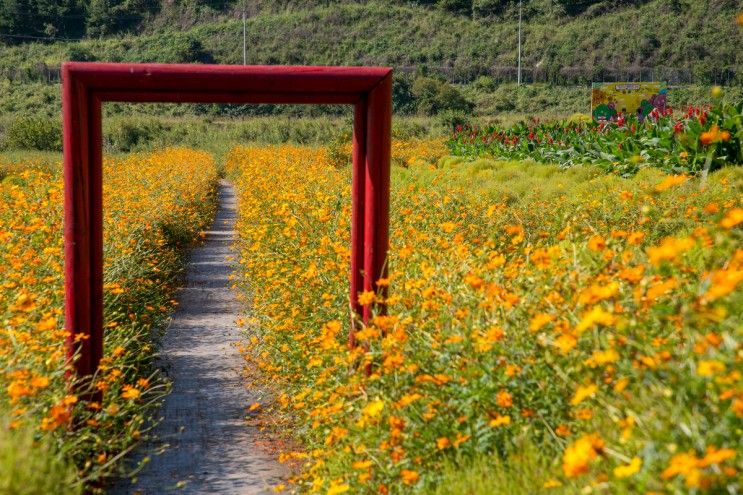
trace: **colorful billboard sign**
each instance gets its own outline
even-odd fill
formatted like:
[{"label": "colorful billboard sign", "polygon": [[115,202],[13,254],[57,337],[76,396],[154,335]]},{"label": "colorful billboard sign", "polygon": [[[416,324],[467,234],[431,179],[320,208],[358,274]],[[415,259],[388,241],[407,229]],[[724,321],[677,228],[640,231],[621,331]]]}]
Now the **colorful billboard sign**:
[{"label": "colorful billboard sign", "polygon": [[665,83],[653,82],[642,83],[626,82],[614,82],[610,83],[592,83],[592,115],[594,120],[610,120],[616,118],[621,114],[625,116],[634,115],[642,121],[655,108],[662,110],[666,108],[667,90]]}]

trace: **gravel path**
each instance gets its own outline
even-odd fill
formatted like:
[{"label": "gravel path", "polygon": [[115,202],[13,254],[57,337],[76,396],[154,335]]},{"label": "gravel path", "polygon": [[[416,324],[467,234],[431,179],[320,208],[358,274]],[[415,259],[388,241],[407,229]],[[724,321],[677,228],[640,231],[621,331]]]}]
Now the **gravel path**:
[{"label": "gravel path", "polygon": [[[162,344],[161,366],[173,383],[172,392],[166,397],[162,411],[163,421],[154,429],[155,440],[143,446],[138,458],[150,453],[150,461],[139,474],[134,484],[127,480],[110,488],[109,493],[117,495],[131,494],[158,495],[167,493],[188,494],[233,494],[248,495],[270,493],[269,485],[276,485],[285,474],[284,468],[256,446],[257,431],[245,421],[248,406],[258,398],[246,388],[239,374],[245,363],[233,345],[240,338],[235,323],[242,307],[236,299],[229,278],[236,255],[233,249],[236,204],[234,190],[228,182],[221,182],[219,189],[220,206],[211,231],[207,232],[205,243],[192,251],[187,270],[186,286],[178,293],[179,304]],[[151,454],[166,444],[171,446],[160,455]]]}]

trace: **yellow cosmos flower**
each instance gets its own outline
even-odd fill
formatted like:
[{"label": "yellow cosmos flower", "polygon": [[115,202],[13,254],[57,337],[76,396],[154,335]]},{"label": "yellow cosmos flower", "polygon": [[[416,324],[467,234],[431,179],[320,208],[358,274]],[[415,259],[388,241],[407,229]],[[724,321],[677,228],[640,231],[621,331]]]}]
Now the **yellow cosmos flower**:
[{"label": "yellow cosmos flower", "polygon": [[614,476],[621,479],[629,477],[637,473],[640,469],[642,465],[642,460],[638,457],[634,457],[629,464],[616,467],[613,471]]},{"label": "yellow cosmos flower", "polygon": [[141,393],[138,389],[130,385],[124,385],[123,390],[121,394],[122,398],[130,400],[134,400],[140,397]]},{"label": "yellow cosmos flower", "polygon": [[375,293],[372,291],[365,291],[358,294],[358,303],[363,306],[370,305],[375,301],[376,297]]},{"label": "yellow cosmos flower", "polygon": [[688,237],[684,238],[677,238],[670,237],[663,239],[660,245],[647,248],[648,259],[655,265],[659,265],[662,261],[672,261],[682,254],[695,246],[697,242],[692,238]]},{"label": "yellow cosmos flower", "polygon": [[506,415],[497,415],[494,419],[490,420],[489,425],[489,426],[493,427],[497,427],[501,426],[508,425],[512,422],[510,416]]},{"label": "yellow cosmos flower", "polygon": [[614,325],[618,319],[600,306],[594,306],[593,308],[583,314],[580,321],[574,330],[579,334],[580,334],[597,325],[610,326]]},{"label": "yellow cosmos flower", "polygon": [[564,452],[562,460],[562,469],[566,477],[571,478],[587,473],[590,468],[590,464],[596,460],[603,452],[604,446],[604,442],[597,433],[584,435],[568,446]]},{"label": "yellow cosmos flower", "polygon": [[710,377],[725,371],[725,365],[721,362],[717,360],[705,360],[699,362],[697,366],[697,375],[705,377]]},{"label": "yellow cosmos flower", "polygon": [[590,384],[585,386],[579,386],[576,390],[574,395],[570,402],[570,404],[574,406],[579,404],[586,399],[594,396],[598,390],[598,386],[594,384]]},{"label": "yellow cosmos flower", "polygon": [[362,410],[362,415],[371,418],[379,416],[383,410],[385,406],[384,400],[373,400],[366,405]]}]

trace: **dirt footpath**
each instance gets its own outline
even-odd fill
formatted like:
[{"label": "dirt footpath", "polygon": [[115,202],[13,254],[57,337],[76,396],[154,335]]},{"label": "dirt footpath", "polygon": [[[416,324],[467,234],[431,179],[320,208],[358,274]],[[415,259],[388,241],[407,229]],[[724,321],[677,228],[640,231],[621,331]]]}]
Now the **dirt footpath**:
[{"label": "dirt footpath", "polygon": [[211,230],[207,232],[205,243],[193,250],[187,268],[186,286],[178,293],[179,304],[164,339],[161,354],[161,365],[173,384],[172,393],[166,397],[161,414],[164,419],[153,432],[156,440],[146,443],[138,454],[139,459],[168,443],[169,448],[159,455],[150,455],[150,461],[139,474],[136,483],[125,481],[112,488],[108,493],[154,495],[170,493],[187,494],[255,494],[272,493],[269,487],[278,483],[286,473],[282,466],[256,446],[257,430],[245,422],[248,406],[259,398],[245,387],[240,375],[244,362],[233,344],[239,340],[239,331],[234,324],[242,308],[230,286],[229,278],[236,255],[234,251],[236,207],[235,193],[230,183],[222,182],[219,189],[220,206]]}]

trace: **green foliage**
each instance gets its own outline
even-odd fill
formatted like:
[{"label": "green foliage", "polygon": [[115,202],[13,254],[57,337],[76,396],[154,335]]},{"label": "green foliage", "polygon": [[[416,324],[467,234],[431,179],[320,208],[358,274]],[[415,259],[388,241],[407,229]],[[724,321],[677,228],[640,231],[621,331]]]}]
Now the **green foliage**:
[{"label": "green foliage", "polygon": [[[10,429],[7,421],[0,419],[0,493],[12,495],[30,495],[47,494],[74,495],[81,494],[82,490],[74,467],[56,448],[52,439],[48,437],[35,438],[32,430],[28,428]],[[0,418],[10,417],[7,411],[2,411]]]},{"label": "green foliage", "polygon": [[416,103],[412,87],[413,85],[410,79],[405,77],[394,77],[393,80],[392,96],[393,108],[394,113],[399,115],[404,114],[410,114],[415,112]]},{"label": "green foliage", "polygon": [[30,149],[44,151],[61,151],[62,147],[61,140],[61,124],[59,119],[55,119],[39,117],[16,117],[8,126],[5,132],[4,143],[0,143],[0,147],[12,149]]},{"label": "green foliage", "polygon": [[435,115],[442,111],[449,110],[464,112],[470,112],[474,108],[474,104],[464,98],[460,92],[450,84],[442,80],[428,77],[419,77],[413,83],[412,88],[412,92],[415,98],[418,111],[427,115]]},{"label": "green foliage", "polygon": [[134,28],[142,22],[147,14],[159,7],[159,2],[149,2],[145,0],[88,0],[87,17],[87,31],[90,36],[103,36]]},{"label": "green foliage", "polygon": [[[12,42],[27,41],[34,38],[75,37],[79,36],[83,33],[85,8],[84,1],[72,0],[0,0],[0,40],[6,39]],[[4,38],[3,34],[12,35]]]},{"label": "green foliage", "polygon": [[449,132],[453,132],[456,128],[470,125],[471,121],[470,117],[466,113],[454,110],[446,110],[438,115],[438,119],[441,126]]}]

